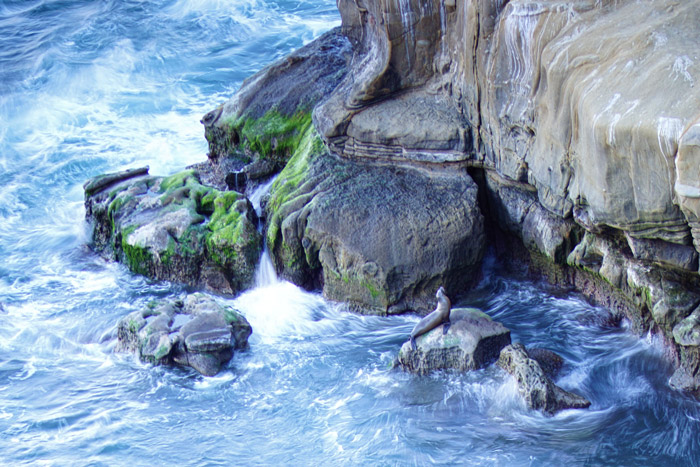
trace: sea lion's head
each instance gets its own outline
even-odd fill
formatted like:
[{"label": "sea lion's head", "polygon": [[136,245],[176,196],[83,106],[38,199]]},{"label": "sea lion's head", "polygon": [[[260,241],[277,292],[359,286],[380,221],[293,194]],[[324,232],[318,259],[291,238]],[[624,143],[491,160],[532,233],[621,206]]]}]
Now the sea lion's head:
[{"label": "sea lion's head", "polygon": [[444,287],[440,286],[436,293],[436,298],[440,298],[440,296],[444,296],[446,295],[446,291],[445,291]]}]

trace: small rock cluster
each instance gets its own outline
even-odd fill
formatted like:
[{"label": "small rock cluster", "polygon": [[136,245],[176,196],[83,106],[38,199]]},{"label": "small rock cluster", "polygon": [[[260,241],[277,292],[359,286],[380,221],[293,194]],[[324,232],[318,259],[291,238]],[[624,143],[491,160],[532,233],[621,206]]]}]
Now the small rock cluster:
[{"label": "small rock cluster", "polygon": [[214,376],[231,359],[235,350],[242,350],[248,348],[248,338],[252,332],[251,326],[241,314],[232,308],[219,305],[213,298],[197,293],[188,296],[181,300],[166,300],[150,304],[147,308],[129,314],[118,323],[118,350],[135,351],[142,361],[160,365],[178,365],[189,366],[205,376]]},{"label": "small rock cluster", "polygon": [[251,286],[262,245],[262,237],[257,230],[257,217],[249,200],[236,191],[221,191],[201,183],[199,174],[194,170],[187,170],[168,177],[148,177],[148,168],[143,168],[94,177],[85,184],[85,198],[86,216],[93,226],[92,245],[94,249],[125,264],[133,271],[153,279],[173,281],[204,289],[232,295]]},{"label": "small rock cluster", "polygon": [[473,370],[483,368],[496,361],[498,365],[516,378],[519,391],[529,408],[552,414],[562,410],[573,408],[586,408],[590,406],[590,402],[584,398],[563,389],[552,382],[563,365],[563,359],[555,353],[545,349],[532,349],[528,351],[521,343],[511,344],[510,331],[500,323],[493,321],[487,314],[472,308],[453,308],[450,314],[451,327],[443,334],[444,325],[440,325],[416,339],[417,348],[414,350],[409,342],[404,343],[399,353],[397,365],[407,371],[420,374],[425,374],[436,369],[454,369],[460,371]]}]

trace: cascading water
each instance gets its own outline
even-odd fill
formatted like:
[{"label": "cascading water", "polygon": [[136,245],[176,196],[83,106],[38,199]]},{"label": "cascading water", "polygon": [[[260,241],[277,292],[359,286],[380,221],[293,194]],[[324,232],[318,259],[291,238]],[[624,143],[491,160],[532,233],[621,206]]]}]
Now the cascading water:
[{"label": "cascading water", "polygon": [[240,309],[254,328],[248,351],[238,354],[219,376],[207,379],[188,370],[149,366],[129,354],[115,353],[114,325],[121,317],[153,300],[183,293],[182,286],[149,281],[89,251],[89,229],[83,224],[82,183],[91,175],[149,164],[153,174],[168,174],[205,158],[206,145],[199,122],[200,116],[230,96],[244,77],[340,22],[334,1],[195,0],[111,1],[0,1],[0,167],[3,171],[0,199],[0,457],[4,465],[155,465],[391,465],[400,464],[553,465],[690,465],[700,459],[700,409],[698,403],[667,388],[670,369],[654,339],[638,339],[624,329],[606,324],[605,312],[571,296],[556,294],[541,285],[502,277],[495,264],[487,265],[484,283],[462,300],[464,305],[477,306],[512,329],[513,340],[559,352],[567,362],[557,383],[592,400],[591,408],[548,417],[525,408],[510,377],[495,367],[464,374],[442,373],[419,377],[388,369],[418,318],[414,316],[361,316],[283,281],[266,280],[245,294],[224,301]]},{"label": "cascading water", "polygon": [[[255,288],[266,287],[278,283],[277,275],[268,251],[266,242],[264,242],[260,260],[256,270],[255,279]],[[272,177],[271,179],[257,187],[249,198],[255,210],[258,217],[261,218],[262,214],[261,200],[269,191],[277,177]],[[259,231],[263,230],[262,221],[259,226]]]}]

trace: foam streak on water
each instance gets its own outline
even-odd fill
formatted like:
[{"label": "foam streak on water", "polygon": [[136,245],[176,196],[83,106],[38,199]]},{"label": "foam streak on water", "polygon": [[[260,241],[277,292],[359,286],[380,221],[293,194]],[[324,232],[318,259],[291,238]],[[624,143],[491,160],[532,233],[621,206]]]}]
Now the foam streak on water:
[{"label": "foam streak on water", "polygon": [[56,465],[337,465],[472,464],[476,465],[687,464],[698,463],[699,404],[670,391],[666,383],[670,372],[656,344],[604,325],[600,311],[574,297],[556,296],[537,284],[508,280],[491,271],[483,286],[466,298],[465,304],[480,307],[512,329],[515,340],[561,352],[567,363],[558,383],[591,399],[591,410],[566,412],[551,418],[526,410],[511,379],[495,367],[462,375],[447,373],[416,377],[388,369],[418,317],[363,317],[281,280],[264,280],[254,289],[226,302],[242,310],[254,328],[249,351],[237,355],[219,376],[207,379],[188,370],[152,367],[127,354],[115,353],[115,323],[123,316],[157,298],[185,293],[181,286],[147,281],[89,251],[89,228],[84,223],[82,183],[96,174],[149,164],[153,174],[169,174],[205,157],[206,145],[198,118],[231,95],[245,77],[339,22],[333,0],[272,1],[268,0],[0,0],[0,304],[0,455],[3,465],[39,464]]}]

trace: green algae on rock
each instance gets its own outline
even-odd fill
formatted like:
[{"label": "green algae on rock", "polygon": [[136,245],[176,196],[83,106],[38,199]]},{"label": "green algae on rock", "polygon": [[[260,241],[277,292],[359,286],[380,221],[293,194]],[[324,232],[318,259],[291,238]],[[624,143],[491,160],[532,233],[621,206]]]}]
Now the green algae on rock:
[{"label": "green algae on rock", "polygon": [[[86,216],[94,222],[93,243],[96,250],[108,253],[135,272],[154,279],[175,281],[224,293],[233,294],[249,286],[252,282],[256,264],[261,249],[262,239],[256,228],[256,218],[250,202],[237,192],[223,192],[201,184],[195,170],[187,170],[164,178],[147,176],[144,172],[134,176],[110,175],[112,182],[86,192]],[[85,186],[94,186],[91,180]],[[96,180],[106,179],[103,175]]]},{"label": "green algae on rock", "polygon": [[269,111],[258,119],[242,116],[236,119],[232,117],[223,123],[230,145],[228,151],[229,157],[239,157],[245,162],[249,162],[254,159],[267,159],[278,167],[283,167],[297,146],[304,133],[311,123],[311,112],[307,109],[297,111],[289,117],[276,110]]},{"label": "green algae on rock", "polygon": [[287,56],[269,65],[244,81],[241,87],[232,99],[208,113],[202,118],[209,147],[209,162],[222,179],[231,168],[244,172],[251,179],[263,178],[282,169],[311,124],[311,112],[318,102],[327,97],[345,75],[347,59],[351,52],[350,41],[341,33],[340,28],[335,28],[310,43]]}]

